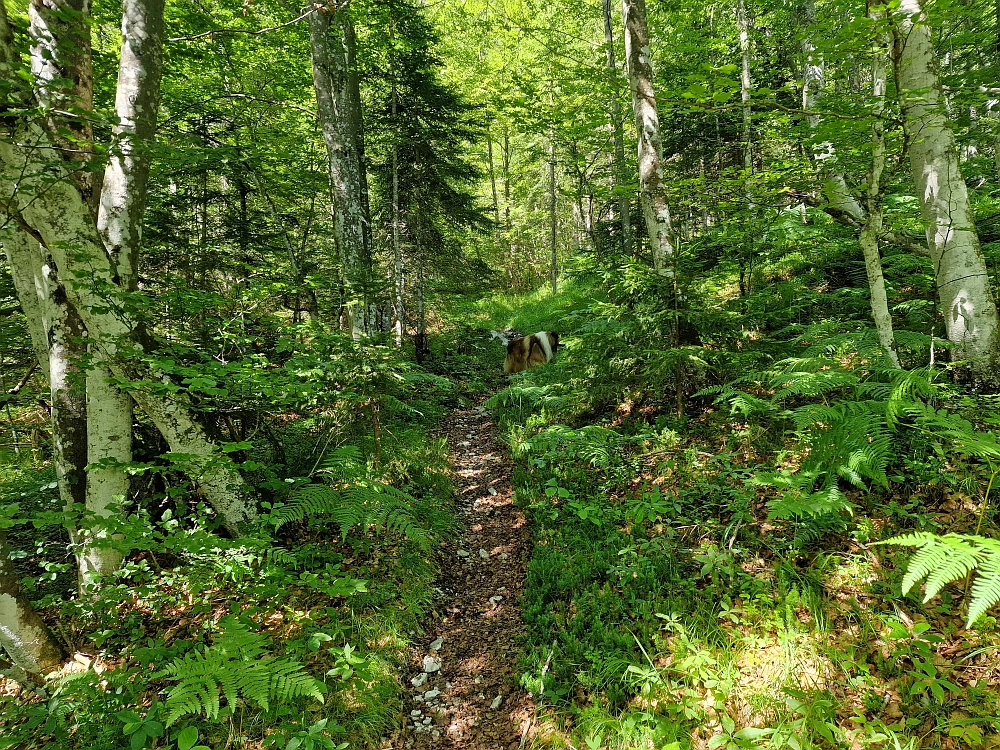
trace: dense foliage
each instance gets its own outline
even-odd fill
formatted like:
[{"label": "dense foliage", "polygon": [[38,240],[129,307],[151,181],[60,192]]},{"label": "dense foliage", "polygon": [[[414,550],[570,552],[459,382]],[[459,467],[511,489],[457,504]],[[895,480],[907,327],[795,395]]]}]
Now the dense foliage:
[{"label": "dense foliage", "polygon": [[[635,128],[622,16],[576,0],[430,3],[376,0],[300,8],[284,4],[168,1],[156,138],[122,146],[119,70],[122,18],[146,0],[122,4],[8,3],[0,36],[0,236],[6,252],[0,294],[0,619],[27,611],[61,658],[38,675],[8,639],[0,666],[0,748],[379,748],[400,724],[407,651],[435,603],[436,548],[456,526],[446,443],[435,430],[448,410],[486,400],[513,455],[518,502],[531,514],[535,544],[525,588],[521,685],[537,699],[530,740],[536,748],[979,748],[998,744],[1000,552],[994,485],[1000,470],[999,348],[984,334],[996,314],[1000,164],[995,7],[947,2],[650,2],[646,8],[658,121],[659,175],[671,218],[667,267],[648,221],[649,176],[634,147],[654,126]],[[124,152],[150,167],[135,280],[119,277],[127,250],[114,247],[87,192]],[[110,362],[108,381],[129,405],[135,447],[127,461],[81,446],[74,475],[65,416],[99,401],[90,376]],[[352,142],[323,116],[310,63],[319,57],[318,14],[339,20],[343,89],[362,113]],[[490,332],[559,330],[563,344],[554,362],[501,382],[502,348]],[[337,198],[338,153],[354,150],[362,169],[360,248],[349,247]],[[78,491],[104,469],[128,478],[126,491],[97,506]],[[58,38],[90,30],[92,49],[46,41],[43,20]],[[115,562],[91,578],[82,560],[96,549]],[[344,310],[361,304],[363,327],[344,326]],[[92,64],[92,104],[78,92]],[[938,136],[948,163],[926,154]],[[38,251],[28,270],[18,242]]]}]

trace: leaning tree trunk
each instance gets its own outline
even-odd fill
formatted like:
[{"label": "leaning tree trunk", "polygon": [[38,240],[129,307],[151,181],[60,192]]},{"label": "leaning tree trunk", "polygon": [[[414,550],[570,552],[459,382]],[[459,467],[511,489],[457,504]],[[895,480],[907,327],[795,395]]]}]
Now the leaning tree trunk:
[{"label": "leaning tree trunk", "polygon": [[674,278],[674,242],[663,174],[661,137],[654,88],[649,34],[644,0],[623,0],[623,14],[625,30],[625,46],[627,66],[638,140],[638,156],[640,199],[653,253],[654,268],[661,275]]},{"label": "leaning tree trunk", "polygon": [[116,290],[114,270],[80,191],[68,178],[68,168],[45,131],[35,123],[21,121],[10,140],[0,139],[0,202],[7,214],[47,248],[61,277],[74,280],[62,286],[71,307],[78,312],[88,334],[117,377],[154,384],[132,392],[134,398],[164,436],[174,453],[188,454],[191,468],[204,494],[229,530],[238,534],[243,523],[256,515],[248,496],[246,484],[230,460],[220,454],[199,423],[180,390],[138,357],[115,357],[122,345],[132,347],[134,324],[117,305],[108,304],[107,289]]},{"label": "leaning tree trunk", "polygon": [[973,370],[979,377],[996,378],[998,317],[984,258],[975,228],[967,191],[962,175],[954,136],[945,107],[930,26],[918,0],[903,0],[895,13],[894,44],[894,63],[905,132],[908,138],[911,169],[917,189],[939,296],[939,308],[944,320],[948,340],[953,343],[952,358],[971,360]]},{"label": "leaning tree trunk", "polygon": [[[97,227],[105,247],[114,261],[120,286],[126,292],[135,292],[148,177],[151,163],[150,148],[155,133],[162,69],[164,0],[123,0],[122,42],[116,98],[117,119],[100,197]],[[95,360],[87,375],[88,460],[91,465],[87,475],[86,509],[96,519],[114,516],[120,512],[121,502],[129,496],[130,482],[123,466],[132,461],[132,398],[113,385],[108,364],[101,359],[100,348],[94,347]],[[84,586],[93,575],[108,575],[119,567],[123,553],[113,546],[92,541],[107,536],[98,524],[87,532],[78,554]]]},{"label": "leaning tree trunk", "polygon": [[361,107],[356,64],[356,42],[353,28],[346,5],[337,9],[325,8],[310,14],[310,36],[313,76],[317,100],[317,110],[324,136],[331,193],[331,209],[334,237],[345,280],[347,295],[345,327],[350,329],[355,338],[359,338],[364,328],[364,286],[370,275],[371,255],[366,243],[369,232],[369,219],[365,197],[367,191],[363,159]]},{"label": "leaning tree trunk", "polygon": [[37,682],[36,678],[58,667],[65,659],[64,651],[31,605],[21,588],[19,575],[12,565],[5,532],[0,528],[0,643],[15,666],[25,674],[16,676],[15,679]]},{"label": "leaning tree trunk", "polygon": [[615,54],[611,4],[611,0],[602,0],[606,50],[606,64],[608,72],[610,101],[610,115],[613,129],[614,159],[613,192],[617,199],[623,236],[623,249],[626,256],[631,256],[633,252],[633,244],[629,195],[625,188],[627,180],[627,171],[625,159],[622,116],[618,93],[618,73]]}]

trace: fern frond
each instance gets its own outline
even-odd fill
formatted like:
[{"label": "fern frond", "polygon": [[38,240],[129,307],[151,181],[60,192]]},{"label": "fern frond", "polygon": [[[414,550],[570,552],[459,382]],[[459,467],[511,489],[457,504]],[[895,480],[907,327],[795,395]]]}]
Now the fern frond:
[{"label": "fern frond", "polygon": [[901,546],[913,546],[919,548],[909,561],[903,581],[903,593],[907,592],[922,578],[927,577],[924,601],[931,599],[950,581],[962,579],[973,571],[977,574],[970,591],[971,595],[967,618],[967,627],[971,627],[975,621],[1000,601],[1000,541],[979,536],[953,533],[941,536],[927,533],[914,533],[892,538],[880,543]]},{"label": "fern frond", "polygon": [[322,684],[309,675],[302,664],[292,659],[271,657],[266,653],[264,636],[253,632],[232,615],[219,621],[219,631],[212,646],[176,658],[153,676],[179,682],[168,690],[165,705],[167,726],[171,725],[184,715],[201,714],[210,719],[217,719],[224,697],[228,705],[235,706],[240,698],[255,703],[267,712],[275,703],[285,703],[300,697],[311,697],[322,702]]},{"label": "fern frond", "polygon": [[968,626],[975,622],[992,607],[1000,601],[1000,545],[993,540],[988,540],[993,543],[989,552],[983,555],[982,561],[978,569],[978,575],[971,588],[971,599],[967,619]]}]

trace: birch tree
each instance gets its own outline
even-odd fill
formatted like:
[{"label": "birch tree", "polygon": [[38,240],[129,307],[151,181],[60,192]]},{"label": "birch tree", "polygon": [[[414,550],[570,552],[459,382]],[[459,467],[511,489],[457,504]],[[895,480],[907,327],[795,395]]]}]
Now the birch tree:
[{"label": "birch tree", "polygon": [[622,118],[620,105],[617,93],[618,73],[615,55],[611,0],[602,0],[602,5],[606,50],[606,62],[610,87],[610,115],[614,146],[613,157],[614,170],[613,177],[613,192],[617,199],[617,204],[623,235],[623,246],[625,255],[632,255],[633,247],[629,196],[625,188],[626,172]]},{"label": "birch tree", "polygon": [[38,678],[61,664],[65,658],[65,652],[31,605],[21,588],[19,575],[12,565],[5,532],[0,528],[0,644],[9,656],[17,670],[1,670],[9,673],[18,681],[31,683],[38,682]]},{"label": "birch tree", "polygon": [[[195,417],[181,390],[143,361],[142,348],[133,337],[135,323],[112,297],[121,292],[117,271],[104,246],[83,191],[72,179],[77,167],[65,158],[44,126],[24,116],[11,123],[8,137],[0,140],[0,204],[9,221],[41,245],[48,258],[41,271],[58,292],[53,298],[65,301],[68,312],[76,316],[89,337],[117,377],[143,383],[132,395],[164,436],[174,453],[184,454],[205,495],[231,533],[238,533],[242,524],[255,515],[243,480],[231,461],[221,455]],[[0,16],[0,62],[10,71],[18,61],[5,11]],[[75,337],[77,330],[74,320],[53,323],[49,341],[57,343]],[[30,279],[38,269],[24,266],[24,257],[14,255],[15,278]],[[31,299],[25,299],[26,310],[38,308]],[[50,379],[60,373],[53,373],[50,359]]]},{"label": "birch tree", "polygon": [[954,359],[971,359],[973,368],[980,376],[995,378],[998,319],[985,261],[974,224],[966,186],[962,176],[958,152],[945,105],[930,25],[919,0],[902,0],[894,15],[894,66],[905,134],[909,142],[909,160],[924,223],[937,286],[939,306]]},{"label": "birch tree", "polygon": [[357,309],[357,298],[363,295],[363,286],[369,277],[371,261],[369,217],[365,198],[367,191],[363,153],[362,113],[356,59],[356,37],[347,7],[336,7],[331,5],[318,10],[310,15],[310,36],[313,76],[317,102],[317,109],[327,152],[334,240],[345,278],[348,300],[344,308],[344,325],[358,339],[364,329],[364,312]]},{"label": "birch tree", "polygon": [[640,200],[648,234],[652,246],[654,267],[659,275],[674,278],[674,242],[663,174],[660,127],[654,89],[650,41],[644,0],[623,0],[623,15],[625,31],[625,50],[630,89],[638,139],[638,157]]},{"label": "birch tree", "polygon": [[866,215],[859,236],[859,243],[863,252],[871,296],[870,300],[874,324],[882,347],[895,366],[900,366],[894,338],[892,319],[889,309],[879,247],[879,239],[883,226],[882,176],[886,162],[886,151],[883,116],[885,104],[887,57],[884,46],[879,45],[875,50],[872,67],[874,107],[872,125],[872,155],[864,192],[865,211]]},{"label": "birch tree", "polygon": [[[117,121],[113,129],[112,142],[99,201],[97,229],[115,267],[121,289],[128,294],[136,291],[146,191],[151,159],[149,147],[154,137],[162,71],[163,25],[164,0],[125,0],[122,4],[122,40],[115,105]],[[132,399],[112,384],[110,369],[95,346],[95,361],[87,374],[87,408],[88,468],[85,508],[98,519],[116,514],[121,500],[129,494],[129,478],[122,466],[132,460]],[[92,574],[109,574],[120,565],[122,554],[112,546],[95,545],[84,539],[84,546],[79,552],[81,579],[85,584]],[[100,527],[90,531],[94,537],[104,536]]]}]

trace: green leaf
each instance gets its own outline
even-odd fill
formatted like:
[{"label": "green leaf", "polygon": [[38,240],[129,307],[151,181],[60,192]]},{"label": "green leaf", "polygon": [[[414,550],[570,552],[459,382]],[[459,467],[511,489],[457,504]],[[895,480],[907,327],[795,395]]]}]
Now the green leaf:
[{"label": "green leaf", "polygon": [[177,740],[177,744],[178,750],[191,750],[198,738],[198,731],[195,727],[189,726],[183,729],[178,733]]}]

